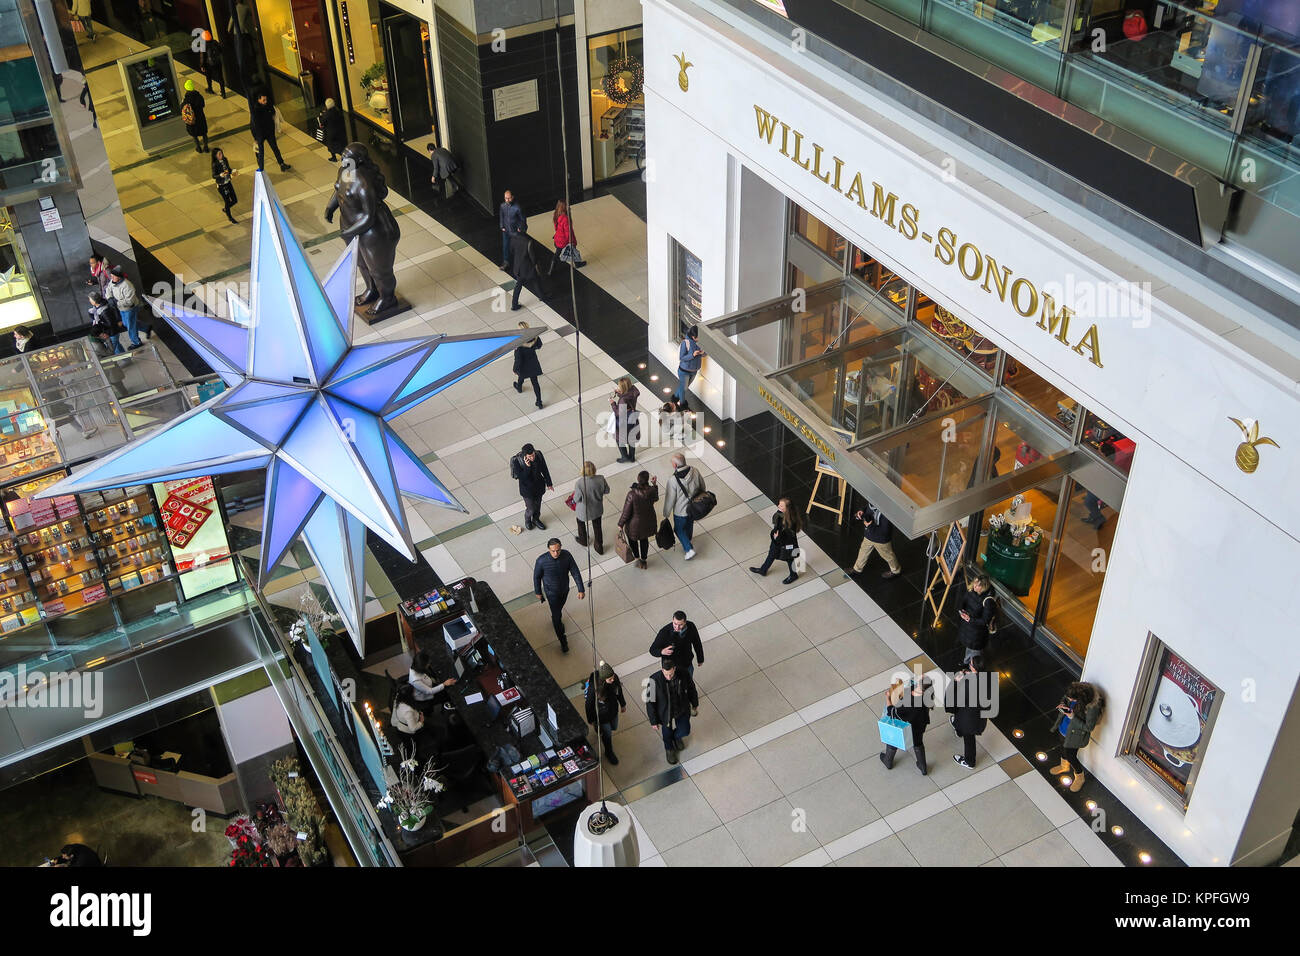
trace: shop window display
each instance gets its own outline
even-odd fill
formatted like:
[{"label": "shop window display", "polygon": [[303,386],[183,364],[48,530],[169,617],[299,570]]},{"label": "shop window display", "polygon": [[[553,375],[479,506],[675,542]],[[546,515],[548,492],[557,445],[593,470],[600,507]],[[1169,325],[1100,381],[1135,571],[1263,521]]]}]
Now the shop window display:
[{"label": "shop window display", "polygon": [[806,240],[831,260],[843,267],[848,242],[834,230],[800,207],[793,206],[792,232]]},{"label": "shop window display", "polygon": [[1071,481],[1067,501],[1067,513],[1061,529],[1061,540],[1046,612],[1046,624],[1059,640],[1081,659],[1085,656],[1095,617],[1106,572],[1105,556],[1111,553],[1120,506],[1102,500],[1081,484]]},{"label": "shop window display", "polygon": [[592,136],[593,178],[597,182],[638,170],[643,167],[645,150],[645,112],[642,86],[644,77],[642,30],[638,27],[588,38],[588,59]]},{"label": "shop window display", "polygon": [[273,69],[296,81],[301,66],[294,28],[294,16],[290,0],[258,0],[256,7],[258,25],[264,43],[266,63]]},{"label": "shop window display", "polygon": [[[0,206],[0,332],[6,332],[19,325],[31,327],[44,322],[36,295],[28,279],[28,273],[20,237],[11,220],[7,208]],[[11,151],[0,148],[0,153],[12,155]]]},{"label": "shop window display", "polygon": [[1026,403],[1039,412],[1043,419],[1050,422],[1058,428],[1068,433],[1072,430],[1078,404],[1063,392],[1013,358],[1008,354],[1001,383]]}]

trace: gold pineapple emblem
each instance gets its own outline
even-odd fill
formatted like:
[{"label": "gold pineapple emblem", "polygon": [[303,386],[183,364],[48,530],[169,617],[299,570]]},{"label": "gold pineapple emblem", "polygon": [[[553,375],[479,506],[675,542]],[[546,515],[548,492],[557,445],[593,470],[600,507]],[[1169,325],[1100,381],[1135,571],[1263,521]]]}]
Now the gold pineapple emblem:
[{"label": "gold pineapple emblem", "polygon": [[685,54],[673,55],[679,65],[678,83],[680,88],[683,92],[687,92],[689,85],[689,79],[686,70],[694,64],[685,60]]},{"label": "gold pineapple emblem", "polygon": [[1255,472],[1260,462],[1260,456],[1256,446],[1265,444],[1280,447],[1276,441],[1267,437],[1259,437],[1259,422],[1252,420],[1249,427],[1242,421],[1231,417],[1228,419],[1240,428],[1245,439],[1237,448],[1235,458],[1238,468],[1245,473],[1249,474]]}]

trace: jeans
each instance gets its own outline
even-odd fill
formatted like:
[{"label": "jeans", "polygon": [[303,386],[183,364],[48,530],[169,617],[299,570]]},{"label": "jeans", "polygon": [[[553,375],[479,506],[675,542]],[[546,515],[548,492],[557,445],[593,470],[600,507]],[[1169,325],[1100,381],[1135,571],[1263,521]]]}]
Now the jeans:
[{"label": "jeans", "polygon": [[[541,403],[541,394],[538,376],[529,376],[528,379],[531,383],[535,396],[536,403]],[[517,390],[521,390],[526,377],[521,375],[517,377],[516,386]]]},{"label": "jeans", "polygon": [[528,525],[535,523],[540,519],[540,508],[543,495],[539,494],[535,497],[523,497],[525,516],[525,524]]},{"label": "jeans", "polygon": [[264,163],[264,146],[269,143],[272,152],[281,167],[286,165],[280,152],[275,135],[271,134],[264,138],[256,140],[256,151],[257,167],[258,171],[262,171]]},{"label": "jeans", "polygon": [[137,324],[137,307],[119,309],[123,322],[126,328],[129,341],[132,346],[139,346],[142,344],[139,339],[139,332]]},{"label": "jeans", "polygon": [[672,397],[676,398],[681,404],[687,404],[688,393],[689,387],[698,373],[698,370],[687,370],[679,367],[678,372],[678,387]]},{"label": "jeans", "polygon": [[562,611],[569,593],[567,589],[561,592],[545,590],[544,594],[550,608],[553,627],[556,635],[562,646],[567,646],[565,627],[562,617]]},{"label": "jeans", "polygon": [[690,733],[690,717],[688,713],[660,726],[665,750],[672,750],[676,741],[685,739]]},{"label": "jeans", "polygon": [[507,267],[507,272],[511,259],[511,248],[510,235],[506,230],[502,230],[502,263]]},{"label": "jeans", "polygon": [[635,461],[635,455],[636,445],[617,445],[621,457],[629,461]]},{"label": "jeans", "polygon": [[693,549],[691,541],[693,534],[693,527],[694,519],[688,516],[680,516],[674,515],[672,520],[674,531],[684,550],[689,552]]},{"label": "jeans", "polygon": [[1104,517],[1101,512],[1101,504],[1099,498],[1090,492],[1086,492],[1084,502],[1088,513],[1085,519],[1088,523],[1099,526],[1104,522]]}]

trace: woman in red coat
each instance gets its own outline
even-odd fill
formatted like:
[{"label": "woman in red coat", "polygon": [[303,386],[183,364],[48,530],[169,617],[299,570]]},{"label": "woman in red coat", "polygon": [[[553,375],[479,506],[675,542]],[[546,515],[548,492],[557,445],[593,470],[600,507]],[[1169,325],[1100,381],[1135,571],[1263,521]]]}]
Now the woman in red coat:
[{"label": "woman in red coat", "polygon": [[[574,245],[576,250],[576,238],[574,237],[571,220],[566,202],[559,200],[553,215],[555,257],[552,261],[548,276],[553,270],[555,262],[559,260],[560,253],[567,246]],[[583,263],[574,263],[578,265]]]}]

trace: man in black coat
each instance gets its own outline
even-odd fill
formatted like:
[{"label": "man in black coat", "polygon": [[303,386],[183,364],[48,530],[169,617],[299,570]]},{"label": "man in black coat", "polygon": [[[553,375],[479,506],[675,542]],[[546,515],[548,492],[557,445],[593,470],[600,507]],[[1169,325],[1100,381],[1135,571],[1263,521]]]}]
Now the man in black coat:
[{"label": "man in black coat", "polygon": [[678,669],[672,657],[663,657],[661,661],[661,669],[650,676],[646,689],[647,716],[652,729],[661,732],[668,764],[678,763],[677,751],[685,748],[685,739],[690,733],[690,720],[692,712],[697,710],[699,702],[696,688],[691,676]]},{"label": "man in black coat", "polygon": [[538,529],[547,530],[540,516],[541,500],[546,490],[553,490],[553,483],[544,457],[530,442],[522,446],[521,453],[511,459],[511,476],[518,480],[520,493],[524,504],[526,530]]},{"label": "man in black coat", "polygon": [[956,763],[966,769],[975,769],[976,749],[975,738],[983,732],[987,725],[986,710],[994,702],[985,699],[981,692],[990,675],[983,674],[984,664],[983,658],[978,655],[967,659],[963,668],[948,685],[945,696],[945,711],[952,715],[952,726],[964,744],[964,752],[953,757]]},{"label": "man in black coat", "polygon": [[215,79],[220,89],[220,94],[223,100],[226,96],[224,76],[224,66],[221,47],[215,36],[210,31],[204,30],[203,35],[203,43],[199,52],[199,62],[200,72],[205,76],[207,85],[206,91],[209,95],[214,93],[213,84]]},{"label": "man in black coat", "polygon": [[984,653],[989,641],[990,623],[994,621],[997,613],[997,601],[992,589],[992,581],[986,572],[976,570],[971,574],[968,588],[959,609],[961,621],[958,630],[958,639],[965,648],[965,661]]},{"label": "man in black coat", "polygon": [[569,594],[569,577],[573,579],[580,600],[585,599],[585,592],[579,567],[571,554],[562,549],[560,539],[552,538],[547,542],[547,552],[537,558],[533,572],[535,593],[540,601],[549,602],[553,626],[563,653],[569,652],[562,615],[562,610]]},{"label": "man in black coat", "polygon": [[511,268],[511,260],[512,238],[518,232],[522,231],[526,232],[526,218],[515,199],[511,190],[507,189],[504,193],[502,202],[499,207],[498,218],[498,223],[501,230],[503,247],[501,269],[509,273]]},{"label": "man in black coat", "polygon": [[860,574],[864,569],[873,551],[878,551],[885,560],[888,567],[881,577],[888,580],[899,575],[901,569],[892,547],[892,536],[893,526],[886,516],[868,502],[866,509],[855,512],[855,518],[863,522],[864,536],[852,570],[854,574]]},{"label": "man in black coat", "polygon": [[685,611],[679,610],[674,613],[672,621],[659,631],[647,652],[657,657],[671,657],[680,669],[693,678],[694,666],[693,660],[703,665],[703,648],[701,639],[696,625],[688,620]]},{"label": "man in black coat", "polygon": [[512,310],[520,310],[519,297],[524,285],[540,300],[544,300],[545,296],[542,290],[536,264],[532,241],[525,231],[521,229],[513,235],[511,242],[513,275],[515,279],[515,286],[512,298]]},{"label": "man in black coat", "polygon": [[256,146],[257,170],[263,172],[264,160],[264,146],[269,143],[272,152],[278,162],[282,172],[292,169],[284,161],[276,141],[275,107],[269,100],[268,95],[264,92],[258,94],[250,109],[250,127]]}]

